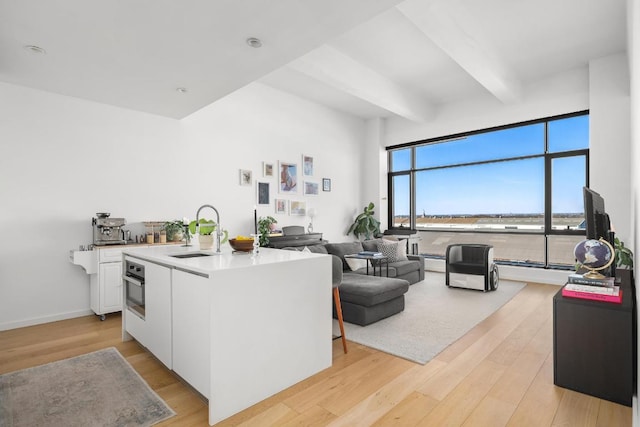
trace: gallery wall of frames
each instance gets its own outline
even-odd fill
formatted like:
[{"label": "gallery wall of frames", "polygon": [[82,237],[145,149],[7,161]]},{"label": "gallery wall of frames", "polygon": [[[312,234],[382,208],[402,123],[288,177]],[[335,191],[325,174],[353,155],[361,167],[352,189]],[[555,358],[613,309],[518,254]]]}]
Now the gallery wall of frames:
[{"label": "gallery wall of frames", "polygon": [[307,201],[311,198],[320,196],[322,192],[331,192],[331,179],[317,177],[314,172],[314,156],[302,154],[298,162],[292,159],[262,162],[262,169],[259,173],[246,169],[239,169],[239,186],[256,186],[256,206],[273,206],[273,213],[282,215],[303,216],[307,215]]}]

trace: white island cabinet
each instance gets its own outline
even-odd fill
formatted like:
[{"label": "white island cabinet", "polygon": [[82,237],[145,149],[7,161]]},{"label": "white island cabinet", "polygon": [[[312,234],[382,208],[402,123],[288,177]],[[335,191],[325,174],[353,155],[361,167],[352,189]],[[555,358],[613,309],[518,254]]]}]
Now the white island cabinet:
[{"label": "white island cabinet", "polygon": [[170,369],[172,368],[172,336],[171,273],[172,269],[166,266],[125,256],[125,260],[131,260],[144,267],[145,271],[145,309],[143,315],[126,308],[126,303],[123,316],[127,325],[127,332],[151,352]]},{"label": "white island cabinet", "polygon": [[[148,262],[171,271],[170,287],[171,291],[170,306],[161,309],[170,316],[169,334],[152,334],[169,342],[172,348],[170,367],[209,400],[209,424],[214,424],[329,367],[332,359],[332,311],[331,256],[263,248],[258,256],[247,254],[232,254],[229,249],[221,254],[199,250],[193,247],[157,248],[125,250],[126,257]],[[126,314],[123,318],[123,339],[130,339],[128,323],[132,317]],[[171,255],[184,255],[194,252],[213,254],[205,257],[176,258]],[[148,293],[156,280],[147,273],[144,281]],[[146,311],[150,313],[156,303],[150,298],[146,298]],[[147,348],[158,357],[147,338]]]}]

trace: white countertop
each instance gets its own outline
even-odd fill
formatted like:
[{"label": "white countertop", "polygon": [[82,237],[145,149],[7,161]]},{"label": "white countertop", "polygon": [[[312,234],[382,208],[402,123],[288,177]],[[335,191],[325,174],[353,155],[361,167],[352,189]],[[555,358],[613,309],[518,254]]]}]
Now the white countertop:
[{"label": "white countertop", "polygon": [[[123,248],[123,254],[164,265],[178,268],[207,276],[216,271],[285,262],[316,257],[322,257],[328,255],[268,248],[261,248],[259,253],[256,257],[251,253],[233,252],[230,246],[225,244],[221,249],[222,253],[217,253],[213,250],[200,250],[197,244],[188,247],[182,246],[156,246],[132,248]],[[193,252],[205,253],[213,255],[193,258],[177,258],[170,256]]]}]

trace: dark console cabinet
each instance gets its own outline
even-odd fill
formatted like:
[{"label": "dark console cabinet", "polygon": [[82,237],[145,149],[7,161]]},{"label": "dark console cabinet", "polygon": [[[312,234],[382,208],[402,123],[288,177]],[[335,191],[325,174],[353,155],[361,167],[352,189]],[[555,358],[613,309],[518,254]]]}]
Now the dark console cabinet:
[{"label": "dark console cabinet", "polygon": [[622,279],[623,301],[619,304],[563,297],[560,290],[553,298],[553,318],[554,324],[553,345],[554,367],[554,383],[555,385],[631,407],[635,384],[636,369],[635,340],[636,333],[635,300],[632,290],[631,279],[627,276]]}]

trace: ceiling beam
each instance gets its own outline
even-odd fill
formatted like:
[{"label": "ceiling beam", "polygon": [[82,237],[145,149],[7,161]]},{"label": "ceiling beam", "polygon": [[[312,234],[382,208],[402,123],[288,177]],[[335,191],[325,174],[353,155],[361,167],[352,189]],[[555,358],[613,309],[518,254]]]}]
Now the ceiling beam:
[{"label": "ceiling beam", "polygon": [[462,4],[460,0],[408,0],[397,6],[398,10],[469,74],[499,100],[506,104],[513,103],[521,99],[522,93],[522,84],[512,71],[506,66],[485,36],[477,21]]},{"label": "ceiling beam", "polygon": [[413,121],[423,122],[432,119],[434,115],[434,108],[427,100],[406,88],[401,86],[396,83],[334,48],[324,44],[319,48],[290,63],[290,67],[315,79],[349,94],[359,98],[395,114]]}]

